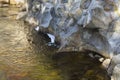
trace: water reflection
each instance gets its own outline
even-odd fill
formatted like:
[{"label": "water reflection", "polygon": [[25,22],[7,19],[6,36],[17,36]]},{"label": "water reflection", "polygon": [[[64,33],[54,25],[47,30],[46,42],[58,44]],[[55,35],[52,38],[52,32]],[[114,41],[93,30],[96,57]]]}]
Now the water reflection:
[{"label": "water reflection", "polygon": [[13,18],[15,18],[16,14],[9,12],[17,12],[18,9],[8,8],[0,8],[0,53],[0,80],[109,80],[108,76],[107,76],[105,71],[100,67],[100,63],[99,62],[95,60],[90,58],[90,57],[83,53],[77,53],[73,52],[69,53],[55,53],[56,49],[52,47],[48,47],[46,44],[47,41],[48,43],[48,39],[42,35],[31,28],[31,26],[24,24],[25,23],[21,21],[17,21]]}]

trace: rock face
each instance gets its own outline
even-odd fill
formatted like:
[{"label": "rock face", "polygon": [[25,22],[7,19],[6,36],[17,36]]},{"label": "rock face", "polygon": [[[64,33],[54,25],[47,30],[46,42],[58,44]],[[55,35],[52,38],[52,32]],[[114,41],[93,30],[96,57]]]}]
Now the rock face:
[{"label": "rock face", "polygon": [[9,0],[0,0],[0,7],[8,7],[9,5]]},{"label": "rock face", "polygon": [[[22,12],[18,15],[17,19],[22,18],[24,15],[24,19],[28,22],[34,24],[34,25],[40,27],[36,30],[39,32],[39,31],[47,34],[47,33],[51,34],[55,36],[55,42],[56,42],[60,43],[59,47],[58,52],[75,51],[85,51],[92,52],[90,51],[97,53],[102,56],[106,58],[112,58],[113,55],[116,55],[120,53],[119,48],[120,38],[119,33],[120,35],[119,28],[120,30],[119,26],[120,18],[119,19],[120,11],[120,1],[118,0],[28,0],[27,3],[26,7],[26,11]],[[52,42],[51,46],[53,44]],[[20,15],[23,14],[22,16]],[[116,80],[118,79],[113,79]]]},{"label": "rock face", "polygon": [[13,5],[24,4],[25,2],[25,0],[0,0],[0,3],[5,3]]},{"label": "rock face", "polygon": [[10,4],[15,4],[13,5],[17,4],[16,0],[10,0]]},{"label": "rock face", "polygon": [[4,2],[9,3],[9,0],[0,0],[0,2]]}]

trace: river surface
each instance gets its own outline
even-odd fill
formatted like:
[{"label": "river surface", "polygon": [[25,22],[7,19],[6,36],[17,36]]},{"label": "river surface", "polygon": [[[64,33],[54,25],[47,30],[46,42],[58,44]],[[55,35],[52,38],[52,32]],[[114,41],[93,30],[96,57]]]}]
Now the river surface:
[{"label": "river surface", "polygon": [[15,19],[18,9],[16,8],[11,7],[9,8],[5,7],[7,8],[0,8],[0,80],[110,80],[107,75],[106,71],[103,69],[102,68],[100,62],[94,59],[91,59],[90,57],[83,53],[69,52],[71,53],[55,53],[56,49],[47,46],[46,43],[47,41],[45,37],[39,33],[38,33],[33,30],[30,30],[34,32],[33,33],[29,33],[30,29],[31,29],[30,26],[26,25],[23,21],[19,21],[15,20]]}]

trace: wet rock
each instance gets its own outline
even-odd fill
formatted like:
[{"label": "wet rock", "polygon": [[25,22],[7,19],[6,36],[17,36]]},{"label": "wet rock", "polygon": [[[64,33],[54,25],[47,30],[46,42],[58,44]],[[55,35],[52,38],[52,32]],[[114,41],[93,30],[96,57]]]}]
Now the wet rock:
[{"label": "wet rock", "polygon": [[[31,1],[33,0],[29,1],[28,2],[29,6],[26,7],[28,7],[27,16],[26,18],[29,23],[33,23],[31,21],[31,19],[38,23],[35,25],[38,26],[39,26],[39,31],[45,33],[45,34],[49,34],[49,33],[55,36],[55,41],[60,43],[59,48],[57,52],[77,51],[92,51],[97,53],[105,58],[109,58],[110,60],[113,56],[113,60],[116,53],[117,55],[120,53],[119,49],[120,47],[119,42],[120,44],[120,38],[119,33],[120,35],[119,29],[120,17],[120,11],[119,7],[120,1],[118,0],[67,0],[49,0],[41,1],[37,0]],[[112,64],[109,65],[113,68],[109,69],[113,71],[113,70],[115,66],[112,66]]]},{"label": "wet rock", "polygon": [[[66,46],[69,47],[78,48],[78,50],[83,48],[84,49],[94,50],[95,51],[105,56],[106,57],[110,57],[107,55],[105,55],[110,53],[110,48],[109,43],[106,38],[99,33],[99,28],[101,29],[105,29],[109,28],[107,27],[111,21],[111,19],[108,19],[109,21],[105,23],[104,23],[105,21],[104,20],[110,17],[106,14],[104,10],[103,5],[104,1],[98,1],[94,0],[90,1],[83,1],[79,0],[75,1],[60,1],[56,0],[55,2],[51,1],[42,1],[36,0],[32,2],[34,3],[27,3],[32,6],[28,6],[29,8],[28,14],[27,18],[26,18],[29,23],[33,23],[35,21],[33,21],[34,19],[37,23],[36,25],[40,27],[40,31],[52,33],[56,38],[56,41],[60,42],[61,46],[59,50],[59,51],[63,51],[62,48],[63,50]],[[73,36],[76,34],[81,37],[79,37],[78,41],[75,42],[74,39],[78,37]],[[84,29],[79,27],[81,27],[82,26],[86,28]],[[93,6],[94,3],[97,6]],[[89,30],[92,26],[93,30],[91,29]],[[105,24],[105,27],[102,25]],[[100,13],[98,12],[99,10],[100,12]],[[105,16],[102,15],[105,14]],[[89,24],[93,23],[92,24],[92,25]],[[86,45],[88,46],[83,46]],[[99,16],[100,14],[101,16]],[[97,17],[98,15],[99,17]],[[104,18],[100,18],[102,17]],[[32,18],[32,22],[31,20]],[[101,19],[101,23],[100,22]],[[86,39],[85,37],[86,35]],[[63,4],[64,3],[66,4]],[[88,34],[90,35],[87,35]]]}]

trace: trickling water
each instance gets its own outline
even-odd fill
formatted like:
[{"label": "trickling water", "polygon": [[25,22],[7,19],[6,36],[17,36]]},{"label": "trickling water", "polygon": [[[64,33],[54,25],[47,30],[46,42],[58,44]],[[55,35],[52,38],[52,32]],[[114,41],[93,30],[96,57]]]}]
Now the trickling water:
[{"label": "trickling water", "polygon": [[21,21],[17,21],[14,19],[18,9],[14,8],[0,8],[0,80],[109,80],[109,79],[106,72],[101,68],[100,63],[96,60],[91,58],[83,53],[60,53],[54,54],[55,49],[47,46],[46,43],[45,37],[39,33],[36,32],[38,31],[32,30],[30,31],[34,32],[32,33],[29,32],[31,28],[30,27],[30,26],[23,24],[25,23]]}]

